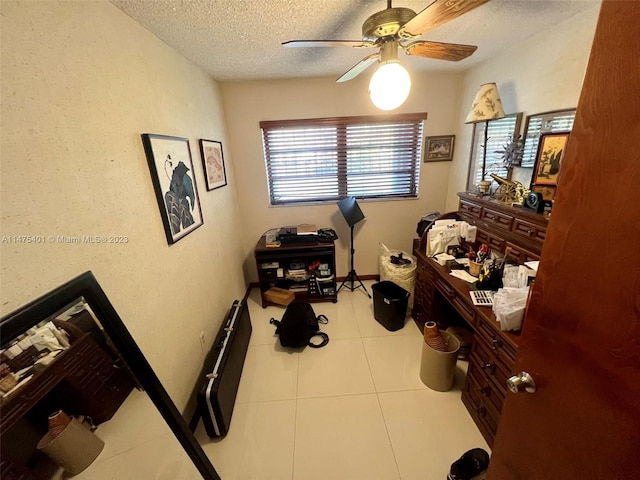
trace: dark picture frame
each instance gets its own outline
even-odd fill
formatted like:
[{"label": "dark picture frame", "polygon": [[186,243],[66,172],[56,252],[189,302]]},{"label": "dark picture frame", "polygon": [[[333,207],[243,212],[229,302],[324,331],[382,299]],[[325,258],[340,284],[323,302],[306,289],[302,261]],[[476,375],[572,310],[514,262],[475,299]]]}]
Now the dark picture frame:
[{"label": "dark picture frame", "polygon": [[183,238],[203,224],[203,220],[194,172],[190,146],[188,138],[144,133],[142,139],[160,211],[167,240],[170,245]]},{"label": "dark picture frame", "polygon": [[207,190],[210,191],[227,185],[226,172],[222,144],[221,142],[212,140],[200,139],[199,142],[201,155],[205,177]]},{"label": "dark picture frame", "polygon": [[561,132],[541,135],[533,173],[532,185],[546,185],[557,186],[563,158],[565,154],[570,132]]},{"label": "dark picture frame", "polygon": [[425,152],[424,157],[424,163],[430,162],[451,161],[453,158],[455,135],[447,135],[443,136],[429,136],[425,137],[425,144],[424,148]]}]

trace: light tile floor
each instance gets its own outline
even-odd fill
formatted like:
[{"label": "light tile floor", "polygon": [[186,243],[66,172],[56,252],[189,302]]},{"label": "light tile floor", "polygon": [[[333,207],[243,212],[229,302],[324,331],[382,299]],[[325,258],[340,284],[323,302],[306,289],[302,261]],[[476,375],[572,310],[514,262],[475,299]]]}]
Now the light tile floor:
[{"label": "light tile floor", "polygon": [[[284,310],[278,307],[261,308],[258,289],[251,291],[249,306],[253,329],[229,433],[224,439],[209,439],[200,423],[196,431],[197,438],[223,480],[374,480],[444,480],[451,463],[467,450],[476,447],[489,449],[460,399],[467,363],[458,361],[455,387],[448,392],[437,392],[425,387],[420,378],[422,334],[410,317],[401,331],[389,332],[374,319],[372,300],[360,288],[353,292],[343,288],[338,303],[313,303],[315,312],[329,317],[329,324],[320,326],[330,337],[329,345],[320,349],[287,350],[280,347],[269,318],[281,318]],[[195,479],[199,476],[146,396],[135,390],[113,419],[99,428],[96,434],[107,441],[105,449],[90,468],[74,479]],[[370,294],[373,281],[364,281]]]},{"label": "light tile floor", "polygon": [[[374,319],[372,300],[360,288],[353,292],[343,288],[336,303],[313,303],[315,313],[327,315],[329,323],[320,327],[330,336],[330,343],[322,349],[305,348],[301,352],[283,349],[274,335],[275,327],[268,322],[271,317],[280,319],[284,310],[278,307],[261,308],[257,288],[252,291],[249,301],[253,332],[240,384],[230,432],[224,439],[209,439],[201,425],[196,431],[196,436],[223,480],[275,479],[302,480],[348,480],[363,479],[444,480],[452,462],[470,448],[479,447],[490,451],[460,399],[467,363],[458,361],[455,387],[448,392],[437,392],[425,387],[420,378],[422,334],[410,317],[401,331],[389,332]],[[373,281],[364,281],[370,294]]]}]

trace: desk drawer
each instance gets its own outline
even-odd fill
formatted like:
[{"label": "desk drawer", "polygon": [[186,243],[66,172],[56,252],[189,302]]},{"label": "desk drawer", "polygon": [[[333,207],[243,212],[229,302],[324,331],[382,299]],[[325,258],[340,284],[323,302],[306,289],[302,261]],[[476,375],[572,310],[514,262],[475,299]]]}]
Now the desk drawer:
[{"label": "desk drawer", "polygon": [[485,341],[481,338],[476,337],[472,349],[471,360],[476,363],[477,367],[481,372],[483,376],[493,381],[503,399],[507,394],[506,381],[510,375],[509,373],[512,369],[513,363],[506,363],[493,352],[490,347],[486,345]]},{"label": "desk drawer", "polygon": [[499,417],[505,397],[505,393],[495,385],[493,378],[485,374],[485,372],[472,360],[469,365],[467,376],[470,376],[479,387],[477,393],[480,398],[482,398],[484,403],[490,402],[497,421]]},{"label": "desk drawer", "polygon": [[483,319],[479,321],[477,330],[479,334],[489,347],[489,348],[504,365],[512,365],[517,351],[493,328]]},{"label": "desk drawer", "polygon": [[480,386],[473,377],[468,376],[462,394],[462,400],[488,444],[492,447],[499,421],[499,414],[495,409],[492,404],[481,397],[480,393]]},{"label": "desk drawer", "polygon": [[436,278],[434,283],[436,287],[443,295],[449,299],[452,299],[456,294],[454,288],[443,280],[441,277]]},{"label": "desk drawer", "polygon": [[452,304],[456,310],[464,319],[467,323],[475,328],[476,324],[476,317],[475,312],[471,304],[458,295],[456,295],[452,300]]}]

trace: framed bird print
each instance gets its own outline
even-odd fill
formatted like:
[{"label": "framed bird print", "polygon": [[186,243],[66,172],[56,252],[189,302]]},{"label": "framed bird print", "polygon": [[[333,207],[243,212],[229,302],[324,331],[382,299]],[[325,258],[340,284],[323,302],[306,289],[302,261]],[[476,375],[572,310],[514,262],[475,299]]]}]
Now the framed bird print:
[{"label": "framed bird print", "polygon": [[144,133],[142,137],[144,147],[168,243],[173,244],[204,224],[194,174],[189,140],[186,138]]}]

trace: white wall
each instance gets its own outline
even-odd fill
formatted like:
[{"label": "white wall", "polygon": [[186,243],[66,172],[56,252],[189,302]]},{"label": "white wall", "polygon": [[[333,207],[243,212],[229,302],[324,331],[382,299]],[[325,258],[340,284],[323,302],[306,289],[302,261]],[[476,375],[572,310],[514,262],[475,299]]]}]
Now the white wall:
[{"label": "white wall", "polygon": [[[336,242],[338,275],[345,276],[349,270],[349,230],[335,203],[310,206],[290,206],[270,207],[259,123],[262,120],[277,120],[378,114],[382,112],[373,107],[367,95],[369,75],[365,74],[349,82],[336,85],[334,77],[305,80],[238,82],[221,84],[221,88],[231,149],[234,153],[234,158],[240,206],[243,217],[245,267],[247,277],[257,281],[257,271],[251,256],[257,240],[269,228],[313,222],[319,227],[333,227],[341,238]],[[450,166],[451,162],[421,163],[419,194],[418,200],[375,201],[359,202],[367,220],[355,226],[355,268],[359,275],[378,274],[378,245],[380,241],[390,248],[411,252],[417,222],[424,213],[435,210],[443,211]],[[428,112],[428,118],[425,124],[424,135],[440,135],[453,133],[456,126],[460,75],[451,73],[427,74],[413,74],[412,91],[407,101],[397,112]]]},{"label": "white wall", "polygon": [[446,201],[447,210],[456,210],[458,203],[457,192],[464,191],[466,187],[473,126],[464,124],[464,120],[481,83],[496,82],[506,114],[523,112],[523,123],[527,115],[561,109],[576,108],[578,101],[593,39],[600,4],[594,2],[593,7],[549,30],[504,49],[504,53],[467,72],[463,78],[460,97],[462,102],[456,120],[458,147],[454,155]]},{"label": "white wall", "polygon": [[[197,138],[227,141],[218,85],[211,78],[108,2],[2,1],[2,121],[1,236],[1,311],[4,315],[85,271],[91,269],[179,408],[185,404],[203,360],[198,335],[204,329],[209,344],[233,299],[242,297],[246,288],[241,269],[243,253],[236,242],[239,237],[232,151],[225,149],[229,186],[206,192]],[[144,132],[189,137],[194,169],[205,225],[168,247],[140,136]],[[126,244],[63,244],[45,239],[60,235],[121,235],[129,238]],[[9,237],[21,235],[44,236],[44,243],[30,244],[12,242]]]}]

